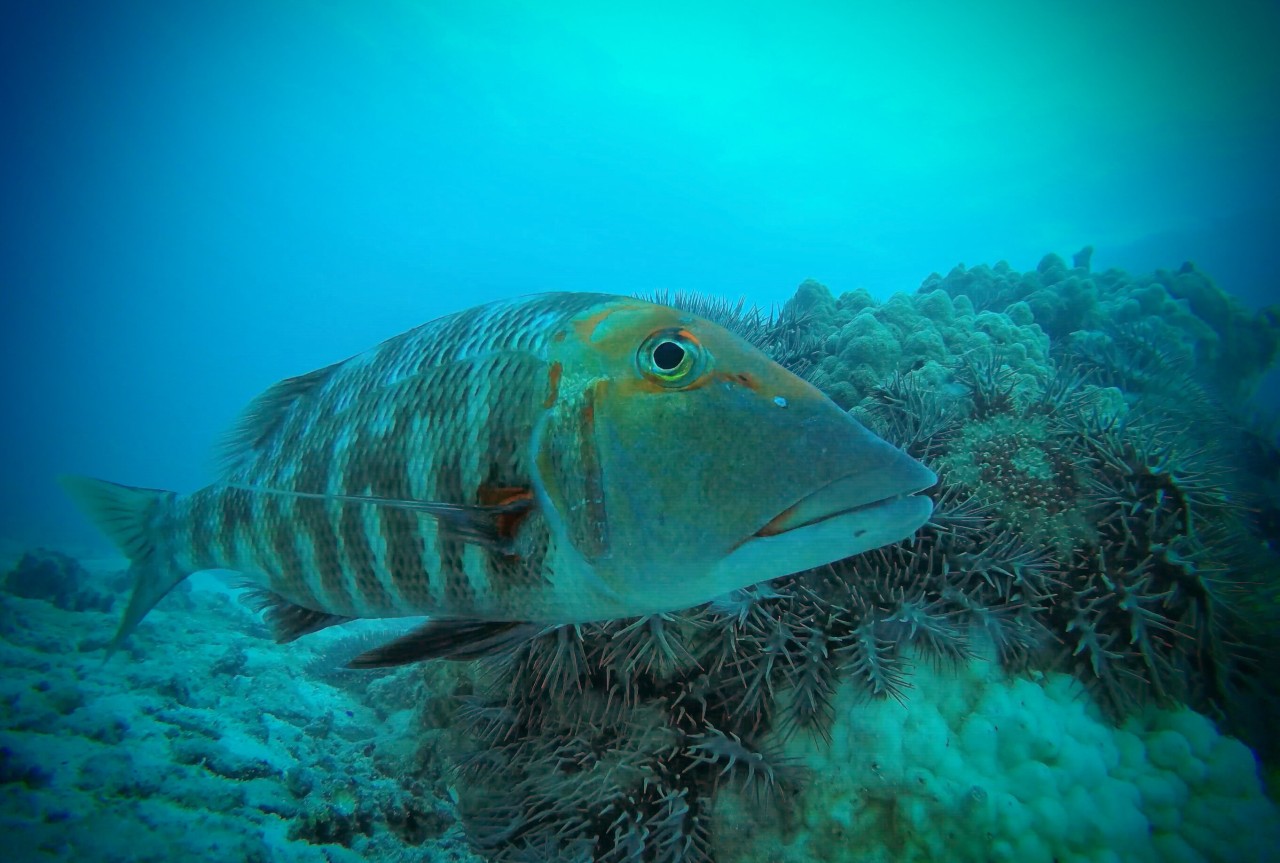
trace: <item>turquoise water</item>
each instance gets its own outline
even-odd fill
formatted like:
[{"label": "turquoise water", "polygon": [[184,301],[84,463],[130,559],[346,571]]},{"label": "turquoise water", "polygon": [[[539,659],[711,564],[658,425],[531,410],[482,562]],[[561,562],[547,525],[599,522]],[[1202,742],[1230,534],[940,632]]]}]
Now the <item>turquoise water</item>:
[{"label": "turquoise water", "polygon": [[[1280,489],[1275,360],[1280,331],[1269,253],[1277,235],[1275,4],[976,4],[910,3],[879,11],[840,5],[399,4],[13,4],[0,31],[4,110],[0,244],[7,422],[3,423],[0,804],[10,859],[745,860],[1273,860],[1280,840],[1275,803]],[[184,580],[107,664],[102,661],[130,592],[127,563],[52,482],[62,472],[190,493],[218,477],[212,449],[249,399],[278,380],[329,365],[440,315],[544,289],[725,298],[697,308],[742,332],[871,430],[938,472],[937,517],[904,542],[683,613],[554,630],[517,649],[506,664],[425,663],[384,671],[344,671],[345,660],[404,631],[380,620],[333,628],[282,646],[222,573]],[[739,296],[774,313],[752,321],[730,311]]]}]

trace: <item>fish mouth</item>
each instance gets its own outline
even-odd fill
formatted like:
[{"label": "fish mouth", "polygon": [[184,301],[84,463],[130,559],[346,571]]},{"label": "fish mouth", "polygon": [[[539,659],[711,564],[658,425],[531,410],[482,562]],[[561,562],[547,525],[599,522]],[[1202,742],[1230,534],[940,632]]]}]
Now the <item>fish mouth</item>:
[{"label": "fish mouth", "polygon": [[882,513],[900,510],[904,502],[937,483],[936,475],[917,461],[904,458],[870,471],[859,471],[834,480],[800,499],[775,516],[755,533],[755,537],[766,538],[809,527],[844,516],[853,524],[874,518]]},{"label": "fish mouth", "polygon": [[809,492],[780,512],[726,554],[714,568],[709,578],[722,592],[817,567],[905,540],[926,524],[933,510],[933,500],[918,493],[936,485],[937,476],[923,465],[885,443],[873,463],[843,475]]}]

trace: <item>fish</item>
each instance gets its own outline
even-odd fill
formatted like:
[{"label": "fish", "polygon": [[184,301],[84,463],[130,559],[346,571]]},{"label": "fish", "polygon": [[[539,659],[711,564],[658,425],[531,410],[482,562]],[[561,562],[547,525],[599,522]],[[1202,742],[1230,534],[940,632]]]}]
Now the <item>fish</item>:
[{"label": "fish", "polygon": [[221,445],[221,473],[215,483],[186,495],[73,475],[59,478],[69,495],[129,559],[133,591],[107,655],[116,650],[162,597],[193,572],[218,568],[240,572],[280,643],[354,619],[427,616],[426,624],[353,660],[353,667],[387,666],[428,659],[469,659],[497,652],[548,628],[690,609],[739,589],[859,554],[912,536],[931,516],[934,472],[861,425],[816,388],[722,326],[688,312],[633,297],[557,291],[489,303],[435,319],[343,361],[279,382],[251,401]]}]

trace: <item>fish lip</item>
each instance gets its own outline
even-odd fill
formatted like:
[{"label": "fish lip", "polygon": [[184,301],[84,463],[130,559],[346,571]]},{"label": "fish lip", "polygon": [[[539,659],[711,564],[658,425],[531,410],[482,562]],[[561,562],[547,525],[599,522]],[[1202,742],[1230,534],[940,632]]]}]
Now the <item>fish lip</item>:
[{"label": "fish lip", "polygon": [[789,508],[754,534],[753,537],[761,538],[781,535],[830,520],[837,517],[858,512],[867,512],[884,507],[898,500],[916,495],[899,494],[891,497],[842,509],[835,509],[821,515],[801,521],[785,522],[784,516],[792,510]]},{"label": "fish lip", "polygon": [[856,512],[871,512],[880,508],[885,508],[902,499],[912,497],[936,484],[938,476],[918,462],[905,459],[873,472],[855,471],[837,478],[804,496],[780,512],[752,535],[759,538],[776,536]]}]

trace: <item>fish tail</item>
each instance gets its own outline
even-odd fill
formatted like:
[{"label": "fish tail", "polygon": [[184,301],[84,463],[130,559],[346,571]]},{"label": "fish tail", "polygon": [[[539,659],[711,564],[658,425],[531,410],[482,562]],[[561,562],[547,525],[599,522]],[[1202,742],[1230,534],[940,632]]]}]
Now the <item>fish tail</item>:
[{"label": "fish tail", "polygon": [[158,526],[164,523],[169,501],[177,496],[172,492],[128,486],[88,477],[65,475],[58,478],[61,485],[102,532],[110,538],[131,562],[129,571],[134,584],[128,605],[114,638],[107,650],[108,659],[159,600],[192,572],[177,566]]}]

